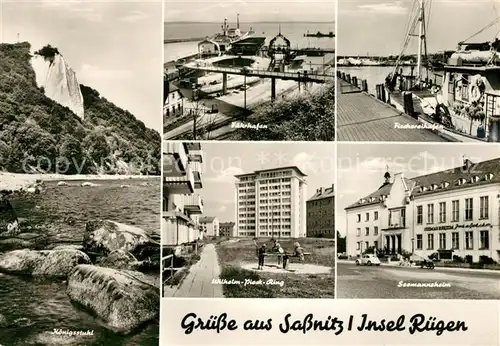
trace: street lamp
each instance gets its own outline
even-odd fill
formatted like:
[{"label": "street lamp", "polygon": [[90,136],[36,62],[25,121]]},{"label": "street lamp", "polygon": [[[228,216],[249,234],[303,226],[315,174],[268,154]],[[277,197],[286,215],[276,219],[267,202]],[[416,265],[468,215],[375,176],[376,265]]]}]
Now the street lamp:
[{"label": "street lamp", "polygon": [[416,239],[413,238],[411,239],[412,243],[412,256],[414,253],[414,240]]}]

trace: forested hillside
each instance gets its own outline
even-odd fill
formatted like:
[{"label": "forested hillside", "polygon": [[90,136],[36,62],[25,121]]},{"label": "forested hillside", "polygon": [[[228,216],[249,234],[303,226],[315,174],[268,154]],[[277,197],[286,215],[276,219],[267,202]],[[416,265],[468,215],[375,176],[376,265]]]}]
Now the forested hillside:
[{"label": "forested hillside", "polygon": [[111,174],[126,173],[160,174],[161,137],[158,132],[148,128],[131,113],[120,108],[99,95],[98,91],[80,84],[84,102],[85,119],[81,120],[69,108],[61,106],[44,95],[43,89],[37,86],[35,73],[30,62],[30,43],[24,42],[16,44],[0,44],[0,169],[20,173],[53,172],[76,174],[107,173]]}]

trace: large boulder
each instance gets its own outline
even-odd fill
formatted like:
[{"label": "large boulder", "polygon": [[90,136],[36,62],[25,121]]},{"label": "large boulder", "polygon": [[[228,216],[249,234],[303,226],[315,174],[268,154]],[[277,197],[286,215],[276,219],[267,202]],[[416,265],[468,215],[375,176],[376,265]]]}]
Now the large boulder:
[{"label": "large boulder", "polygon": [[92,265],[77,265],[68,277],[67,293],[71,300],[96,314],[111,329],[117,332],[128,333],[139,326],[158,317],[160,300],[159,289],[140,272],[124,271]]},{"label": "large boulder", "polygon": [[83,250],[87,253],[91,253],[105,256],[114,251],[120,250],[133,253],[135,249],[141,245],[149,243],[150,239],[147,233],[140,228],[108,220],[99,220],[97,221],[91,221],[86,224],[86,230],[83,241]]},{"label": "large boulder", "polygon": [[39,251],[24,249],[7,252],[0,256],[0,272],[38,276],[46,276],[63,277],[67,276],[76,265],[90,263],[89,257],[81,251],[72,249],[54,250],[43,250]]},{"label": "large boulder", "polygon": [[3,194],[0,194],[0,235],[15,235],[20,233],[20,229],[18,219],[14,209],[9,201],[8,201]]}]

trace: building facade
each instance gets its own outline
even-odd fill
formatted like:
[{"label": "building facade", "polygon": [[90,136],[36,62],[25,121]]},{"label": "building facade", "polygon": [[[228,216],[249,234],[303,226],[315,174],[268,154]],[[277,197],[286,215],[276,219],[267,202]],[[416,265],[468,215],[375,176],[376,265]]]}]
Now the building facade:
[{"label": "building facade", "polygon": [[202,239],[203,234],[200,230],[199,216],[203,213],[203,202],[201,196],[195,192],[202,187],[202,174],[201,165],[203,161],[203,154],[200,143],[188,143],[164,141],[163,146],[163,207],[162,224],[162,244],[169,246],[181,245],[191,243]]},{"label": "building facade", "polygon": [[280,168],[256,171],[248,174],[237,175],[236,190],[235,196],[236,200],[235,230],[237,237],[284,237],[301,238],[306,236],[306,212],[305,197],[307,193],[306,176],[299,168],[293,166]]},{"label": "building facade", "polygon": [[205,216],[199,219],[200,224],[205,236],[214,237],[219,237],[220,235],[219,221],[217,217]]},{"label": "building facade", "polygon": [[307,237],[314,237],[335,238],[335,198],[334,187],[333,183],[330,187],[318,189],[314,195],[306,202],[307,216],[307,222],[306,233]]},{"label": "building facade", "polygon": [[182,116],[184,113],[184,98],[182,94],[178,88],[170,82],[166,81],[164,83],[164,121],[167,122],[173,118]]},{"label": "building facade", "polygon": [[219,224],[219,228],[220,236],[223,237],[234,237],[236,236],[234,230],[235,232],[235,223],[233,222],[222,222]]},{"label": "building facade", "polygon": [[443,260],[451,260],[454,256],[458,256],[469,262],[478,262],[481,256],[489,257],[498,262],[500,258],[500,158],[475,164],[468,160],[464,160],[464,166],[407,180],[402,173],[395,174],[394,179],[386,172],[384,184],[376,191],[346,208],[347,226],[347,250],[349,255],[358,255],[370,248],[391,253],[410,253],[417,259],[434,255]]}]

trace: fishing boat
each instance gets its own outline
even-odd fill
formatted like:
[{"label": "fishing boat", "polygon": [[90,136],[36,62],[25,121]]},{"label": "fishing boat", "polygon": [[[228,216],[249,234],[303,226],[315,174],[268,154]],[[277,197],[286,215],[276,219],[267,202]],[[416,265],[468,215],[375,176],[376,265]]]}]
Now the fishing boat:
[{"label": "fishing boat", "polygon": [[[417,12],[412,15],[403,50],[397,61],[391,74],[387,76],[385,86],[391,98],[391,103],[402,108],[404,92],[412,92],[414,103],[420,122],[442,125],[444,132],[459,141],[477,141],[500,142],[500,42],[497,38],[489,42],[481,42],[477,43],[467,42],[491,26],[500,22],[500,16],[477,33],[458,44],[458,48],[441,68],[442,83],[434,83],[430,76],[433,72],[433,68],[428,57],[426,39],[426,10],[431,1],[427,0],[418,0]],[[419,37],[417,59],[417,63],[409,75],[404,75],[401,62],[406,48],[412,35]],[[413,32],[418,25],[418,35]]]}]

